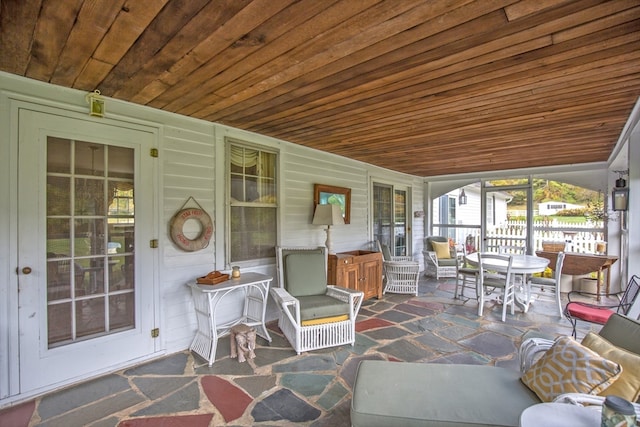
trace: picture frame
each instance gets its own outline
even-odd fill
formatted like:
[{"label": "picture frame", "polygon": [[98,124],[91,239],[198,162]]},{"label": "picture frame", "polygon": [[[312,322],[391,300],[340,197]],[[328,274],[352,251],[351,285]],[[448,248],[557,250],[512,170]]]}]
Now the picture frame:
[{"label": "picture frame", "polygon": [[350,224],[351,188],[318,184],[314,184],[314,214],[315,212],[315,207],[319,204],[336,204],[340,206],[345,224]]}]

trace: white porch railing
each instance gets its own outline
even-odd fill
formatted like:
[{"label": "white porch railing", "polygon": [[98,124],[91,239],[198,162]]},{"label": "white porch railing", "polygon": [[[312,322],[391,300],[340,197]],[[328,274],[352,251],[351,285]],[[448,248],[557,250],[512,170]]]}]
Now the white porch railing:
[{"label": "white porch railing", "polygon": [[[542,242],[565,242],[565,252],[586,253],[592,254],[606,252],[602,244],[605,240],[602,223],[594,225],[590,223],[578,224],[554,220],[552,221],[535,221],[533,226],[534,232],[533,238],[534,252],[543,249]],[[526,238],[526,221],[509,221],[504,225],[487,230],[486,250],[496,252],[524,253]],[[480,229],[476,227],[466,227],[459,225],[455,227],[438,226],[434,231],[440,235],[450,235],[455,233],[454,241],[458,244],[466,244],[467,251],[477,250],[482,247],[480,243]],[[449,228],[449,233],[445,233],[445,228]]]}]

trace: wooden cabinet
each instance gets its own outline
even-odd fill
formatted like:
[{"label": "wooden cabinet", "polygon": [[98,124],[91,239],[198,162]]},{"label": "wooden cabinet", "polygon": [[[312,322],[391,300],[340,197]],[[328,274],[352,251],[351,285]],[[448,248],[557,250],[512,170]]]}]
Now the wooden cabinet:
[{"label": "wooden cabinet", "polygon": [[341,286],[353,289],[363,291],[365,299],[376,297],[382,299],[382,254],[378,252],[364,251],[352,251],[328,255],[328,284],[333,285]]}]

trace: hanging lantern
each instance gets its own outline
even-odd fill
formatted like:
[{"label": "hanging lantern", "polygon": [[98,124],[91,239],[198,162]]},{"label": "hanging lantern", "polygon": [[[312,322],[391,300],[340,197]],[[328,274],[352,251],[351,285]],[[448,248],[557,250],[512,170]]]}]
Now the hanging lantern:
[{"label": "hanging lantern", "polygon": [[87,94],[85,98],[87,102],[90,106],[90,115],[98,117],[104,117],[105,109],[105,103],[104,99],[100,94],[100,90],[95,90],[94,92]]},{"label": "hanging lantern", "polygon": [[467,197],[463,188],[460,193],[459,196],[458,204],[461,205],[466,205],[467,203]]},{"label": "hanging lantern", "polygon": [[615,211],[624,211],[628,210],[629,189],[626,186],[626,180],[622,178],[618,178],[615,183],[615,187],[612,191],[612,209]]}]

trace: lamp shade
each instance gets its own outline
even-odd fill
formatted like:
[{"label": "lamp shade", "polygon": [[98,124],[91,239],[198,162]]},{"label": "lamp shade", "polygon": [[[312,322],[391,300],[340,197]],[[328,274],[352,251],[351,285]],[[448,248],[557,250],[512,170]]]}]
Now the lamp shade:
[{"label": "lamp shade", "polygon": [[344,224],[344,221],[340,207],[341,206],[330,204],[318,204],[316,207],[313,219],[312,224],[317,225],[333,225]]}]

